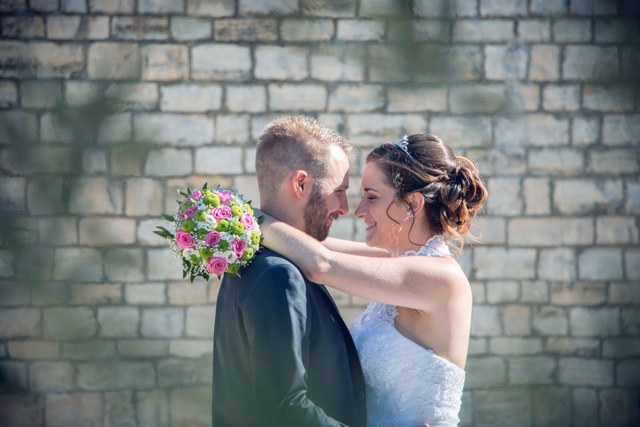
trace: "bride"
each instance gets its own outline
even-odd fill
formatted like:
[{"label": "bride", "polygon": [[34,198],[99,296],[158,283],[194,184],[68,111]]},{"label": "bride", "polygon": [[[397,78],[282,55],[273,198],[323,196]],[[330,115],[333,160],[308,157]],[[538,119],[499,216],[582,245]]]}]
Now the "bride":
[{"label": "bride", "polygon": [[454,426],[458,424],[470,331],[472,296],[467,278],[450,251],[459,252],[463,244],[463,236],[469,232],[470,222],[487,197],[486,190],[473,163],[464,157],[458,156],[436,136],[416,133],[393,144],[382,144],[368,155],[361,183],[362,199],[354,215],[365,222],[366,244],[329,238],[323,244],[292,227],[268,217],[263,224],[264,244],[292,260],[309,279],[373,301],[355,322],[351,331],[361,362],[367,388],[367,425],[371,427],[384,426]]}]

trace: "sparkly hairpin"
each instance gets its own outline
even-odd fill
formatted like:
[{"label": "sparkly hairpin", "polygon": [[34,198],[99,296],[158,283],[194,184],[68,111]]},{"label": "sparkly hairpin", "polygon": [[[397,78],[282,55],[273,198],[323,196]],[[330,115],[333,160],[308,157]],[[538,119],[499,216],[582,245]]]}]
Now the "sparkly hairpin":
[{"label": "sparkly hairpin", "polygon": [[409,143],[407,135],[404,135],[403,138],[395,142],[394,145],[404,151],[409,157],[413,159],[413,157],[410,153],[408,149],[408,143]]}]

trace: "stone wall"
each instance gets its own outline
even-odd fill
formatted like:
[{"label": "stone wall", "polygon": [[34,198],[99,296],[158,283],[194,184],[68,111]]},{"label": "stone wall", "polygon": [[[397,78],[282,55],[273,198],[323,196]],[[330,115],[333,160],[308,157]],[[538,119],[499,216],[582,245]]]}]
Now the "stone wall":
[{"label": "stone wall", "polygon": [[[640,107],[638,80],[640,41],[637,2],[594,0],[495,0],[415,1],[410,17],[401,10],[410,2],[386,0],[5,0],[0,3],[0,207],[3,222],[0,255],[0,416],[13,426],[210,426],[213,321],[218,282],[184,282],[177,262],[153,230],[174,207],[175,189],[204,183],[236,186],[251,199],[258,200],[253,163],[256,139],[269,119],[285,114],[308,114],[347,135],[357,148],[349,200],[355,207],[363,158],[372,147],[407,133],[432,132],[478,163],[491,195],[474,231],[482,240],[467,246],[460,260],[472,283],[475,304],[461,426],[636,426],[640,421],[640,250],[638,246]],[[335,298],[349,323],[360,313],[367,302],[335,291]],[[363,226],[349,215],[334,226],[335,236],[362,239]]]}]

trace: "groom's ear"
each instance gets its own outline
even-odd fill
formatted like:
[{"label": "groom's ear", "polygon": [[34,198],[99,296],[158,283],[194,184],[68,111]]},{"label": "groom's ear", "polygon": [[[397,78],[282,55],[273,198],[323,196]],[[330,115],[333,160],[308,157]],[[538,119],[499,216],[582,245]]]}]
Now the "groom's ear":
[{"label": "groom's ear", "polygon": [[312,181],[310,176],[306,171],[302,170],[297,170],[292,173],[290,183],[293,191],[294,197],[302,199],[306,199],[310,193],[312,184]]}]

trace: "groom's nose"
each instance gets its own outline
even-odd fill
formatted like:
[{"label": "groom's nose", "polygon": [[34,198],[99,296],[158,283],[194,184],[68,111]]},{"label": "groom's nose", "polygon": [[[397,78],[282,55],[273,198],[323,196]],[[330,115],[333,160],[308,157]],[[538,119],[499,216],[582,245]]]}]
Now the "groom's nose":
[{"label": "groom's nose", "polygon": [[349,212],[348,201],[346,194],[346,191],[345,191],[340,194],[338,213],[340,215],[344,215]]}]

